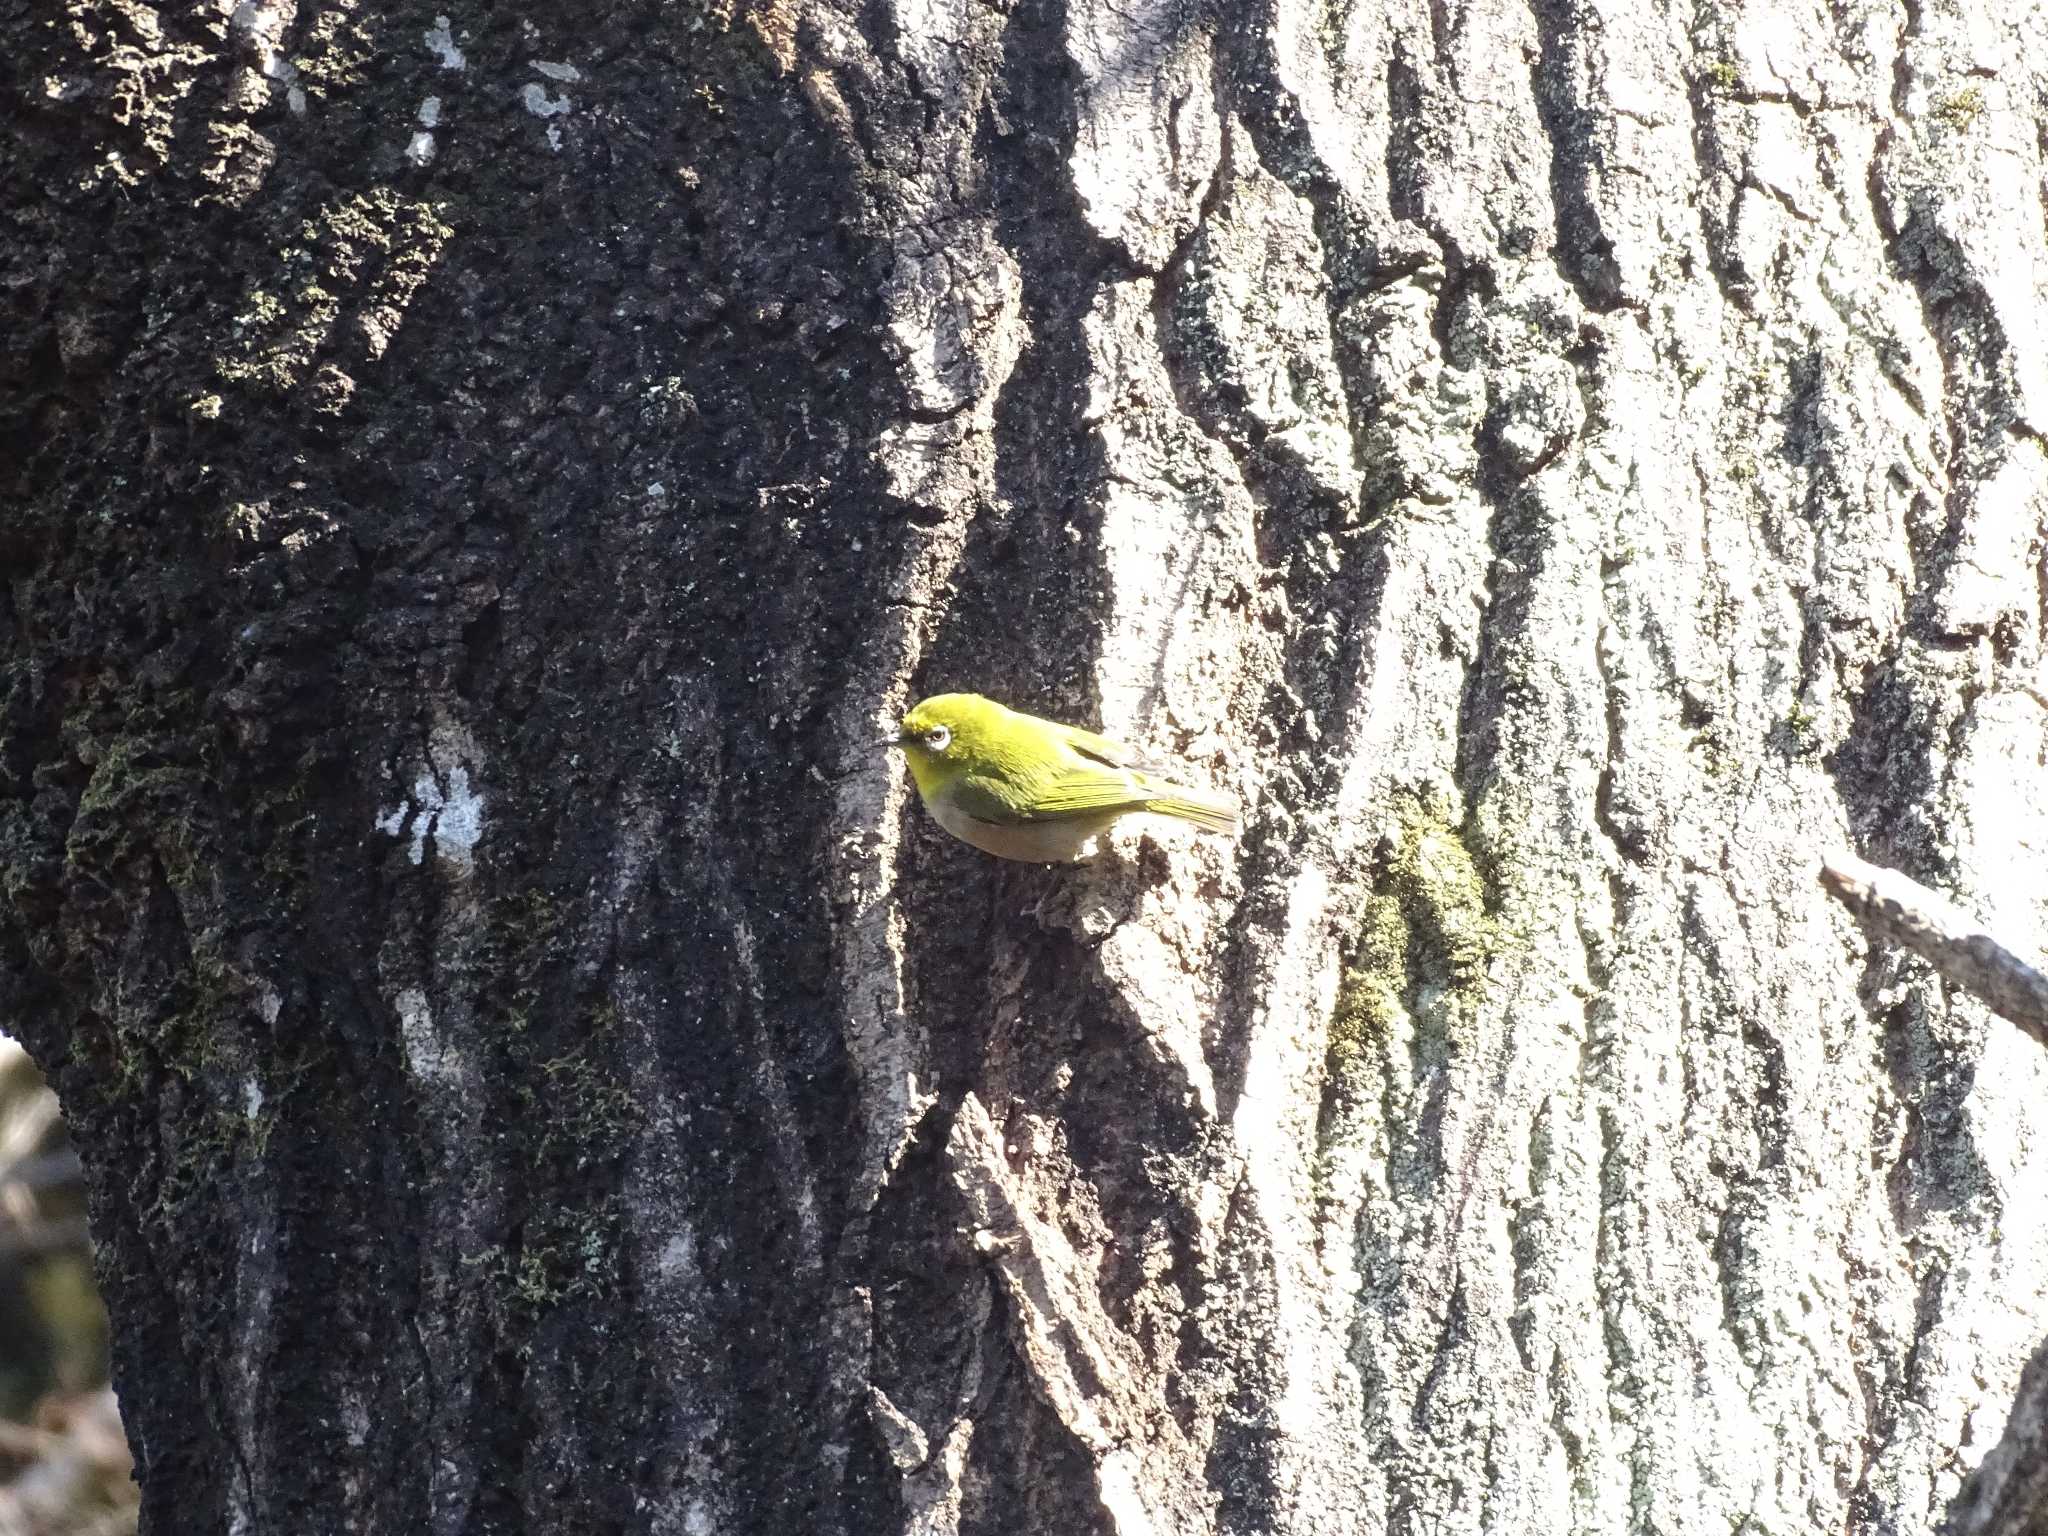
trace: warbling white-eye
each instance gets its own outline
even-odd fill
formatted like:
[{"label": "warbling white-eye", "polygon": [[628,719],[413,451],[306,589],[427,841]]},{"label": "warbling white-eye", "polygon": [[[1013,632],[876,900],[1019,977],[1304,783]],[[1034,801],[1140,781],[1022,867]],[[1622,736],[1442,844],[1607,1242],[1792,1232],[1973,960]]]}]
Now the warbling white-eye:
[{"label": "warbling white-eye", "polygon": [[1079,857],[1091,839],[1123,815],[1145,812],[1175,817],[1211,831],[1232,832],[1237,828],[1237,804],[1231,796],[1170,781],[1131,749],[1103,736],[1015,711],[977,694],[957,693],[931,697],[911,708],[886,744],[903,749],[924,805],[945,830],[983,851],[1012,860],[1059,862]]}]

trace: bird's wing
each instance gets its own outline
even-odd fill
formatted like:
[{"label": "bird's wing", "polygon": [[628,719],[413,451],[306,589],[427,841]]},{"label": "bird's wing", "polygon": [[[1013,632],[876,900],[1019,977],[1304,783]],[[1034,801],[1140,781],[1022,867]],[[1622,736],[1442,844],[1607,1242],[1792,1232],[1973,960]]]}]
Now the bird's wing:
[{"label": "bird's wing", "polygon": [[1056,727],[1068,746],[1078,754],[1102,765],[1113,768],[1124,768],[1138,766],[1140,755],[1120,742],[1079,728],[1061,725]]},{"label": "bird's wing", "polygon": [[1142,775],[1126,769],[1103,766],[1088,760],[1050,775],[1038,787],[1031,815],[1034,820],[1080,815],[1095,811],[1141,807],[1157,793],[1157,786]]},{"label": "bird's wing", "polygon": [[1060,725],[1059,729],[1076,760],[1053,771],[1039,787],[1037,817],[1060,817],[1102,810],[1148,808],[1215,828],[1235,826],[1235,803],[1228,797],[1188,788],[1174,781],[1174,765],[1158,761],[1115,740],[1078,728]]},{"label": "bird's wing", "polygon": [[945,792],[956,809],[977,820],[997,827],[1060,819],[1093,811],[1140,807],[1158,790],[1134,773],[1085,762],[1051,771],[1034,784],[1027,796],[1017,796],[1007,785],[975,775],[962,775]]},{"label": "bird's wing", "polygon": [[1017,826],[1087,816],[1093,813],[1148,809],[1192,821],[1215,830],[1229,830],[1236,825],[1236,806],[1230,797],[1181,785],[1173,780],[1170,767],[1158,766],[1120,742],[1075,727],[1055,726],[1070,752],[1065,758],[1031,764],[1032,771],[1009,780],[964,773],[944,791],[954,808],[975,820],[993,826]]}]

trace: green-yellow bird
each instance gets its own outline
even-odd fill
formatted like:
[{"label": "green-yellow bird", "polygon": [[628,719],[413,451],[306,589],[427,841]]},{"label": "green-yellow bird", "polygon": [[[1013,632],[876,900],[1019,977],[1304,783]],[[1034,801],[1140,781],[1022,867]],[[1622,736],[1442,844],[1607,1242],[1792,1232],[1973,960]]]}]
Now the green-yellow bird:
[{"label": "green-yellow bird", "polygon": [[1183,819],[1209,831],[1234,832],[1239,812],[1233,797],[1171,781],[1127,746],[1090,732],[1017,712],[977,694],[957,693],[931,697],[911,708],[886,744],[903,749],[924,806],[946,831],[986,852],[1015,861],[1060,862],[1079,857],[1091,839],[1125,814],[1152,813]]}]

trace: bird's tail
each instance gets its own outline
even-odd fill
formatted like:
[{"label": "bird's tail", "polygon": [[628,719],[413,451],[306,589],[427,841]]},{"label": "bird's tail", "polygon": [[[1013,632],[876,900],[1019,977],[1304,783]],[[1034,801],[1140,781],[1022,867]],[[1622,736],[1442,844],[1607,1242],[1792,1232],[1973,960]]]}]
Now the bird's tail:
[{"label": "bird's tail", "polygon": [[1146,810],[1184,820],[1209,831],[1224,833],[1236,832],[1240,820],[1237,800],[1230,795],[1174,783],[1155,781],[1150,787],[1158,791],[1144,802]]}]

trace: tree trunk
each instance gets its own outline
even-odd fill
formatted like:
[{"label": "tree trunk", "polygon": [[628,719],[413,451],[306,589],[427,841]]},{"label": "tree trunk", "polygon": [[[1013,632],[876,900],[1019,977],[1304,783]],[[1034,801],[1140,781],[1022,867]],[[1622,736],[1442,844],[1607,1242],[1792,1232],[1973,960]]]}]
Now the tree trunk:
[{"label": "tree trunk", "polygon": [[[781,0],[422,9],[373,0],[77,0],[0,10],[12,146],[0,171],[0,569],[0,1006],[59,1086],[83,1153],[146,1529],[836,1533],[1903,1532],[2024,1529],[2024,1501],[1959,1500],[2048,1325],[2048,1058],[2028,1038],[1856,929],[1814,880],[1837,844],[1942,888],[2038,955],[2048,937],[2044,511],[2048,509],[2048,12],[2038,0],[1433,3]],[[966,687],[1170,752],[1248,807],[1241,838],[1123,834],[1091,865],[1003,865],[943,836],[873,741],[916,695]]]}]

